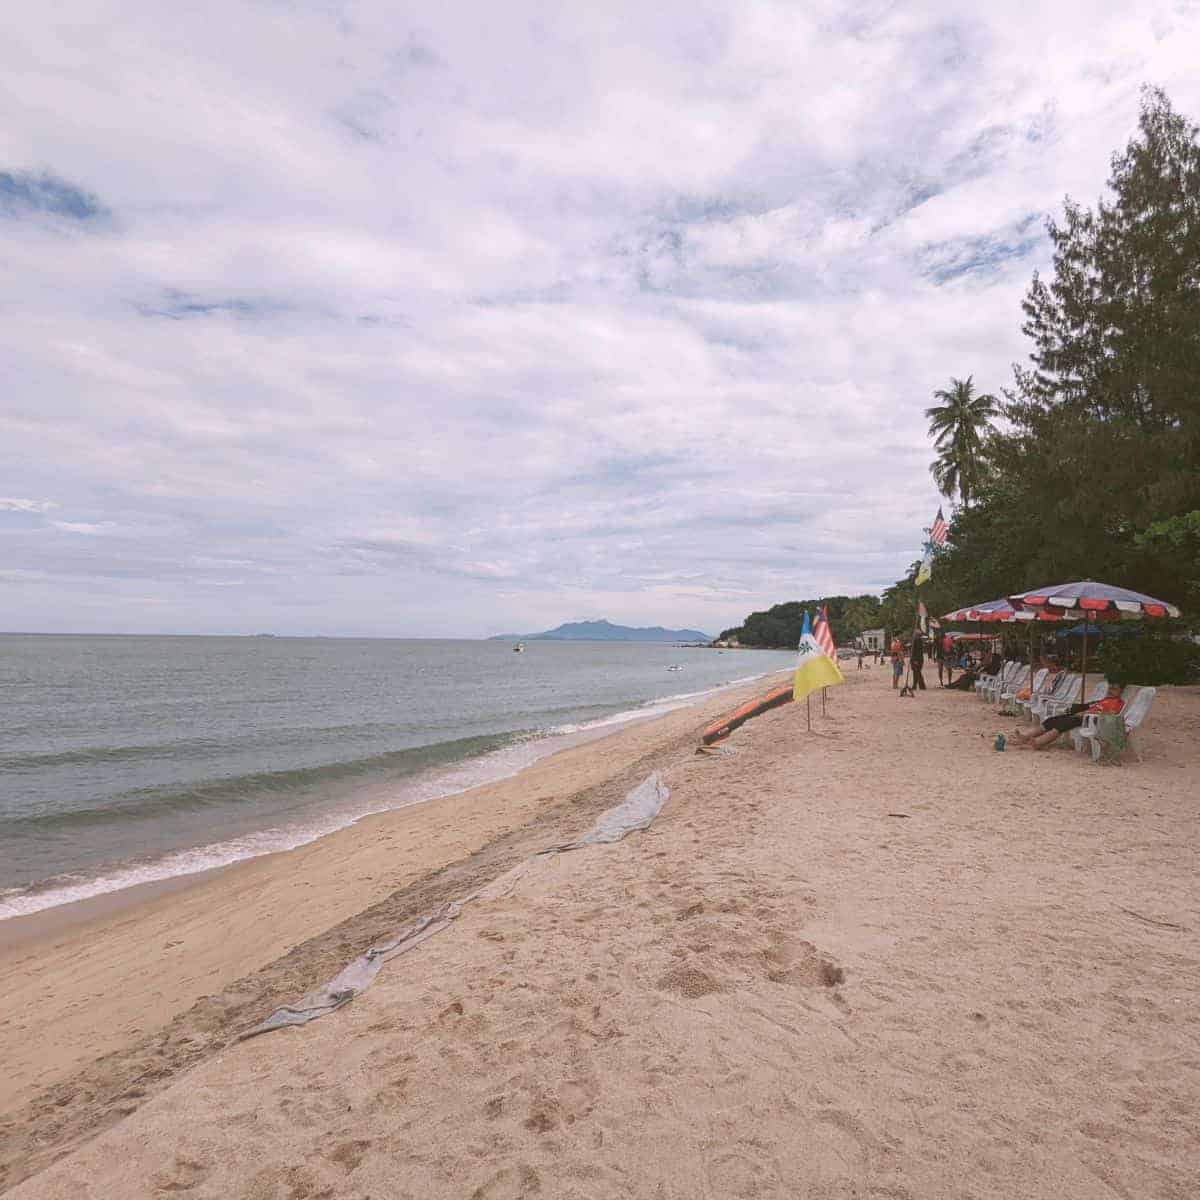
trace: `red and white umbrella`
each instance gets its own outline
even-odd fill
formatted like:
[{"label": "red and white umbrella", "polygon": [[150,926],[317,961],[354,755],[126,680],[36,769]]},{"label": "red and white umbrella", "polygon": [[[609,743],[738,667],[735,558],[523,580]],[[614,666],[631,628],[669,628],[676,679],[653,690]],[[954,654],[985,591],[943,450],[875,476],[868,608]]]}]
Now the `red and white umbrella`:
[{"label": "red and white umbrella", "polygon": [[1172,604],[1138,592],[1088,580],[1035,589],[1007,597],[1014,610],[1024,609],[1035,613],[1039,620],[1056,621],[1085,619],[1082,655],[1083,684],[1080,695],[1086,702],[1087,662],[1087,617],[1097,622],[1110,621],[1172,618],[1180,616],[1180,610]]},{"label": "red and white umbrella", "polygon": [[1181,611],[1172,604],[1141,593],[1088,580],[1032,590],[1006,598],[1014,609],[1030,609],[1036,612],[1055,613],[1053,619],[1074,619],[1067,614],[1073,612],[1101,620],[1178,618]]},{"label": "red and white umbrella", "polygon": [[964,608],[945,614],[941,620],[952,623],[969,621],[984,622],[1007,622],[1031,620],[1036,619],[1036,613],[1029,610],[1015,609],[1005,597],[977,605]]}]

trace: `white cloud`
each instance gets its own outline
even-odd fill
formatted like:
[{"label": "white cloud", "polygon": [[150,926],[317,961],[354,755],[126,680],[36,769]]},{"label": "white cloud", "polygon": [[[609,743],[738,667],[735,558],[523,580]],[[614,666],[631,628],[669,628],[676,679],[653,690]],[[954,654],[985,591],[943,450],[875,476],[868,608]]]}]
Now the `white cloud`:
[{"label": "white cloud", "polygon": [[86,535],[94,535],[103,532],[105,528],[105,523],[68,522],[62,521],[51,521],[50,524],[57,529],[64,532]]},{"label": "white cloud", "polygon": [[1194,4],[1068,1],[1021,16],[956,0],[862,5],[780,3],[449,6],[407,24],[392,6],[249,6],[221,0],[201,10],[130,10],[109,0],[66,24],[48,10],[26,9],[9,20],[0,63],[13,104],[0,133],[0,172],[44,173],[94,199],[105,219],[74,222],[61,211],[1,216],[0,465],[7,491],[53,496],[73,520],[45,521],[50,500],[8,500],[0,628],[108,628],[128,603],[153,604],[144,628],[416,633],[493,632],[584,616],[715,629],[788,596],[881,587],[906,567],[936,506],[922,412],[933,389],[967,373],[995,391],[1024,352],[1019,299],[1048,254],[1041,225],[1066,193],[1092,203],[1136,121],[1139,84],[1164,84],[1181,110],[1200,117]]},{"label": "white cloud", "polygon": [[23,498],[0,498],[0,511],[8,511],[30,513],[43,513],[56,506],[51,500],[39,500]]}]

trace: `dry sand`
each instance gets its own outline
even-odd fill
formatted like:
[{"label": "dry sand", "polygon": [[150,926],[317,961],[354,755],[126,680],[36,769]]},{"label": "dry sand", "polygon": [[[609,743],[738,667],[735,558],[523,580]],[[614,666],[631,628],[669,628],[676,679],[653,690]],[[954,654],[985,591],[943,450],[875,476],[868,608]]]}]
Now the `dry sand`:
[{"label": "dry sand", "polygon": [[[1200,692],[1164,689],[1143,735],[1144,762],[1100,768],[1067,751],[994,753],[990,738],[1006,723],[971,697],[935,691],[900,700],[882,669],[852,670],[808,735],[802,705],[770,712],[732,736],[733,757],[695,758],[678,713],[672,737],[645,732],[647,755],[620,774],[605,774],[555,821],[522,828],[447,872],[427,877],[385,903],[376,924],[504,869],[554,827],[578,827],[657,762],[672,798],[650,832],[538,863],[507,898],[469,907],[451,929],[388,967],[370,992],[317,1024],[222,1048],[160,1090],[136,1084],[122,1103],[132,1115],[10,1192],[15,1200],[185,1195],[270,1200],[311,1198],[694,1197],[1081,1197],[1191,1198],[1200,1193],[1200,909],[1196,889]],[[34,1140],[72,1137],[35,1103],[6,1132],[16,1171],[40,1158]],[[344,951],[359,950],[371,921],[348,922]],[[349,851],[339,867],[374,875],[388,854],[367,869]],[[335,959],[336,939],[307,960]],[[616,738],[625,766],[638,754]],[[262,1009],[266,988],[239,1015]]]},{"label": "dry sand", "polygon": [[398,925],[486,881],[532,851],[584,828],[636,773],[638,762],[680,742],[694,744],[694,730],[772,681],[728,688],[692,707],[562,751],[529,767],[518,776],[433,802],[374,817],[295,851],[266,857],[170,886],[137,889],[0,923],[0,978],[5,982],[0,1028],[0,1189],[136,1108],[139,1102],[273,1008],[298,996]]}]

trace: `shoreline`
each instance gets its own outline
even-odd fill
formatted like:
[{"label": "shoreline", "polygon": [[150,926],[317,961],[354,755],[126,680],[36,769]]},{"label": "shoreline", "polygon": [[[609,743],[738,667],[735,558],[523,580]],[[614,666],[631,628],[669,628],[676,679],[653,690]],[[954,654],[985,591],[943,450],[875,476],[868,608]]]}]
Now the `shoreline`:
[{"label": "shoreline", "polygon": [[[650,1197],[843,1195],[1056,1197],[1065,1194],[1194,1195],[1199,1178],[1195,1006],[1200,917],[1193,884],[1200,688],[1163,688],[1137,758],[1101,768],[1070,750],[1001,757],[992,749],[996,710],[940,688],[898,701],[886,671],[852,671],[806,730],[805,705],[782,705],[738,729],[721,756],[694,754],[703,710],[691,709],[564,753],[469,801],[438,802],[468,854],[441,868],[408,861],[409,882],[255,972],[206,995],[151,1036],[75,1071],[0,1123],[0,1187],[21,1200],[102,1200],[185,1192],[202,1200],[306,1196]],[[465,907],[453,926],[383,972],[370,990],[324,1021],[235,1044],[233,1039],[274,1005],[332,977],[357,950],[493,880],[550,842],[578,834],[653,769],[660,770],[671,797],[648,830],[619,842],[537,859],[509,890]],[[357,876],[404,851],[397,825],[385,820],[344,857],[311,854],[313,877],[353,864]],[[211,906],[197,914],[194,935],[228,928]],[[260,912],[290,918],[266,877]],[[487,834],[497,790],[511,801]],[[76,986],[89,964],[72,963],[65,980]],[[176,931],[188,903],[171,897]],[[161,969],[153,955],[129,966]],[[221,900],[228,882],[202,891]]]},{"label": "shoreline", "polygon": [[[173,891],[251,861],[297,850],[352,827],[371,817],[429,803],[515,777],[534,764],[567,749],[601,739],[623,729],[692,707],[734,689],[752,686],[775,674],[767,672],[690,693],[674,693],[644,701],[636,708],[623,708],[579,725],[550,728],[491,751],[457,760],[419,775],[392,782],[376,781],[356,790],[357,805],[349,793],[331,808],[324,826],[291,826],[276,830],[269,829],[166,852],[148,864],[119,863],[77,883],[32,884],[0,898],[0,954],[9,946],[40,936],[39,918],[45,918],[44,929],[63,929]],[[280,844],[246,849],[244,843],[273,834]],[[49,916],[64,910],[77,915]],[[28,911],[5,911],[29,905]]]},{"label": "shoreline", "polygon": [[[10,986],[9,1019],[0,1025],[0,1056],[10,1068],[0,1083],[0,1114],[11,1111],[99,1058],[116,1057],[157,1034],[176,1017],[338,926],[507,839],[520,836],[547,819],[577,820],[578,797],[623,775],[631,765],[698,731],[708,720],[768,686],[774,674],[722,688],[688,705],[604,730],[542,756],[510,776],[449,795],[371,815],[306,844],[196,874],[148,883],[0,922],[0,969]],[[346,960],[363,947],[346,945]]]}]

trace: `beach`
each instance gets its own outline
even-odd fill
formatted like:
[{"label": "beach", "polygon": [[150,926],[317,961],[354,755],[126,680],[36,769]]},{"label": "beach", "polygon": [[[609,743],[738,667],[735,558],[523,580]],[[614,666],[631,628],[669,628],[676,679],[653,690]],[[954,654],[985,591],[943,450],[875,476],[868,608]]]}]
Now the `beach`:
[{"label": "beach", "polygon": [[[1195,890],[1200,688],[1163,688],[1140,740],[1143,760],[1098,767],[1069,751],[995,753],[993,735],[1013,724],[971,697],[935,689],[908,700],[892,691],[886,668],[854,669],[826,704],[788,705],[749,722],[713,757],[694,754],[702,726],[766,680],[551,756],[498,784],[373,818],[288,853],[267,856],[71,925],[29,927],[0,950],[8,1003],[0,1026],[2,1183],[19,1200],[90,1197],[613,1197],[1192,1197],[1200,1187],[1200,907]],[[371,990],[320,1022],[238,1043],[233,1039],[278,1004],[295,999],[391,931],[498,877],[540,849],[576,836],[654,769],[671,793],[652,827],[621,842],[539,859],[506,895],[468,905],[450,928],[386,967]]]}]

